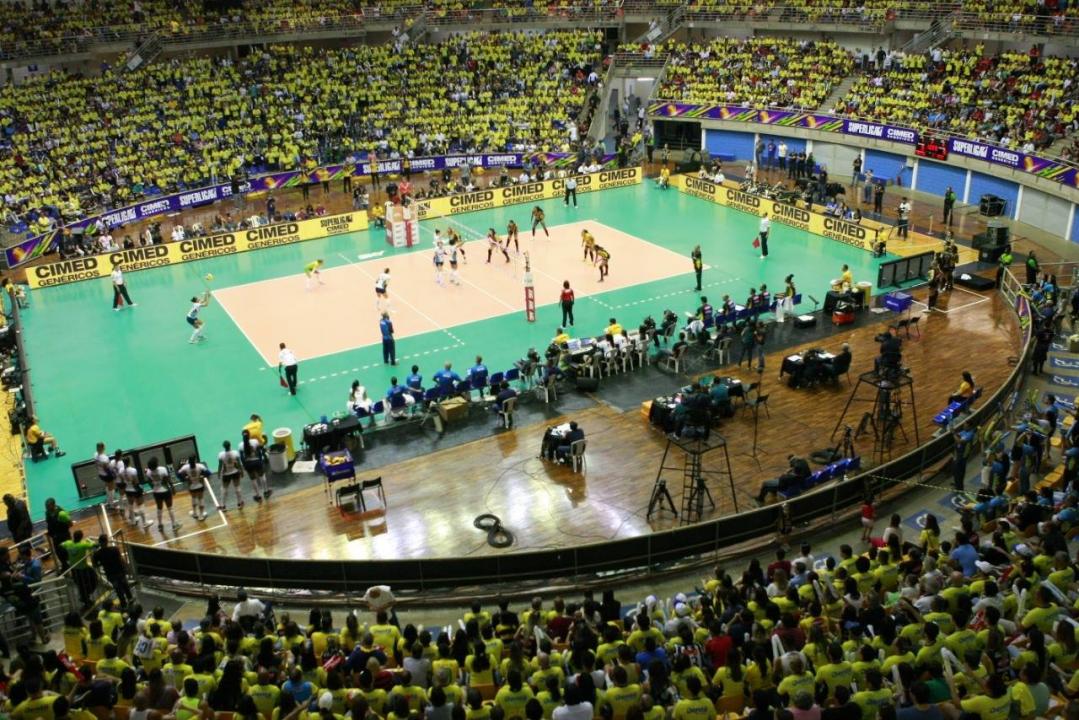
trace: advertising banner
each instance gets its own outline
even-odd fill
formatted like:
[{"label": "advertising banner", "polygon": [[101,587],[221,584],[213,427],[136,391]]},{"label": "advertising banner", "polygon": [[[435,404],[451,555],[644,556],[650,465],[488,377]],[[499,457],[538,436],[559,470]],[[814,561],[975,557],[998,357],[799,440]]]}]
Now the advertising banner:
[{"label": "advertising banner", "polygon": [[[212,203],[231,197],[231,183],[220,183],[215,185],[168,195],[161,195],[96,216],[85,218],[67,226],[74,230],[91,226],[99,218],[109,229],[168,213],[174,213]],[[564,153],[505,153],[493,154],[489,153],[410,158],[410,172],[419,173],[460,167],[466,164],[487,169],[522,166],[528,159],[562,168],[573,166],[576,162],[576,155]],[[318,168],[310,172],[290,171],[258,175],[240,186],[240,190],[243,194],[294,188],[307,184],[338,181],[347,176],[370,175],[372,171],[371,163],[366,160]],[[8,267],[13,268],[54,250],[61,233],[57,230],[21,242],[5,251]],[[403,172],[403,159],[377,161],[377,174],[393,174]],[[615,155],[607,153],[600,162],[605,167],[615,164]]]},{"label": "advertising banner", "polygon": [[[788,110],[758,109],[727,105],[698,105],[656,100],[649,105],[648,114],[656,118],[732,121],[750,124],[795,127],[853,136],[873,138],[908,145],[917,145],[921,134],[915,129],[825,115]],[[950,154],[977,159],[996,165],[1035,175],[1073,187],[1079,186],[1079,169],[1058,161],[972,140],[949,138],[947,145]],[[747,128],[746,132],[754,132],[756,128]]]},{"label": "advertising banner", "polygon": [[361,211],[240,230],[93,256],[61,260],[32,267],[27,270],[28,283],[32,289],[48,287],[86,280],[108,277],[115,266],[119,265],[124,273],[299,242],[367,229],[367,213]]},{"label": "advertising banner", "polygon": [[673,177],[673,184],[687,194],[761,217],[767,214],[773,221],[838,241],[871,253],[878,233],[883,226],[875,221],[863,219],[859,224],[825,215],[814,209],[806,209],[744,192],[732,186],[720,185],[690,176],[681,175]]},{"label": "advertising banner", "polygon": [[[565,180],[560,179],[550,180],[498,188],[483,189],[446,197],[417,200],[412,205],[416,217],[422,220],[511,205],[531,203],[563,197]],[[641,167],[628,168],[602,171],[576,177],[578,194],[642,183]]]}]

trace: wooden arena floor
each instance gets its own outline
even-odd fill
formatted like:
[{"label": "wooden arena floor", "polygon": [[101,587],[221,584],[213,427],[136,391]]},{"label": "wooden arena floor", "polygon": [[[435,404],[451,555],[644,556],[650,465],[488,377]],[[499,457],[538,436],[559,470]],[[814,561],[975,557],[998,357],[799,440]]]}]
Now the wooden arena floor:
[{"label": "wooden arena floor", "polygon": [[[179,538],[161,539],[160,535],[127,531],[127,540],[211,553],[257,557],[382,559],[490,554],[583,544],[648,533],[677,523],[668,514],[649,524],[644,515],[666,439],[635,408],[624,413],[603,404],[573,415],[588,435],[587,469],[580,475],[537,458],[544,426],[536,425],[493,434],[481,440],[360,474],[361,479],[380,474],[384,479],[388,507],[363,514],[341,513],[318,485],[222,515],[215,513],[197,528],[190,520],[186,496],[177,500],[178,513],[186,522]],[[1006,359],[1016,352],[1018,329],[1013,315],[996,293],[981,295],[959,290],[941,297],[948,312],[922,318],[920,338],[904,342],[904,360],[914,376],[918,418],[923,442],[933,433],[932,418],[959,384],[961,371],[969,369],[990,394],[1011,372]],[[740,508],[750,507],[761,481],[783,471],[788,454],[834,445],[829,436],[852,390],[844,381],[839,388],[792,389],[776,379],[784,352],[769,354],[764,380],[771,416],[760,416],[758,465],[750,455],[753,433],[752,415],[739,412],[719,430],[728,441]],[[825,346],[835,351],[843,340],[851,343],[854,356],[851,378],[871,368],[878,349],[874,337],[884,326],[875,324],[833,337]],[[497,514],[518,539],[512,550],[495,550],[486,545],[484,534],[471,526],[475,515],[487,512]],[[728,487],[711,487],[719,515],[734,511]],[[872,439],[859,441],[859,452],[867,459],[872,450]],[[854,406],[847,418],[853,426],[866,408]],[[754,382],[758,375],[743,370],[726,372]],[[671,487],[676,504],[680,501],[680,482]],[[86,521],[87,530],[97,531],[97,521]]]}]

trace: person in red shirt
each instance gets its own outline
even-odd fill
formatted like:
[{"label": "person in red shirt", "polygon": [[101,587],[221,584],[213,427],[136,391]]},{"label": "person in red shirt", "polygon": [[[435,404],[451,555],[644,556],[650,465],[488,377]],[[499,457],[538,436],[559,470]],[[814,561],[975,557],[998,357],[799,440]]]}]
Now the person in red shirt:
[{"label": "person in red shirt", "polygon": [[568,280],[565,280],[560,295],[560,300],[562,311],[562,326],[566,327],[568,318],[568,326],[573,326],[574,322],[573,309],[575,298],[575,293],[571,288]]},{"label": "person in red shirt", "polygon": [[727,654],[733,646],[733,639],[723,631],[722,624],[718,621],[714,621],[710,627],[711,636],[706,642],[704,646],[705,654],[710,658],[712,668],[725,667],[727,660]]},{"label": "person in red shirt", "polygon": [[776,570],[779,569],[783,569],[789,578],[791,570],[791,562],[785,558],[786,554],[785,550],[781,548],[776,550],[776,561],[768,565],[766,573],[768,580],[771,581]]}]

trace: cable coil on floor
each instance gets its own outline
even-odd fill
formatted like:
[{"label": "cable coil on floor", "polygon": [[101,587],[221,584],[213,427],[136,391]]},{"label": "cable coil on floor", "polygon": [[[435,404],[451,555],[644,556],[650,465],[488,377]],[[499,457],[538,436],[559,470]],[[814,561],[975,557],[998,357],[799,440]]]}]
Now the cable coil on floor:
[{"label": "cable coil on floor", "polygon": [[509,547],[515,542],[515,538],[513,534],[503,526],[499,517],[492,514],[487,513],[479,515],[475,518],[473,523],[476,528],[487,532],[487,543],[491,546],[495,548],[501,549]]}]

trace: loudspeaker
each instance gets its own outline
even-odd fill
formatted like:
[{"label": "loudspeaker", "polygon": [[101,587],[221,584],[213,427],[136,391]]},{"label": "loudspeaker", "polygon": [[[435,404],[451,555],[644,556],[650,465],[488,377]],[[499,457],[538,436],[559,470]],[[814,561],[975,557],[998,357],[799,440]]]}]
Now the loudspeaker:
[{"label": "loudspeaker", "polygon": [[583,375],[579,375],[576,379],[576,389],[581,392],[597,392],[599,385],[599,378]]},{"label": "loudspeaker", "polygon": [[989,217],[996,217],[1004,214],[1007,200],[991,194],[986,194],[981,196],[979,204],[979,211],[981,215]]}]

